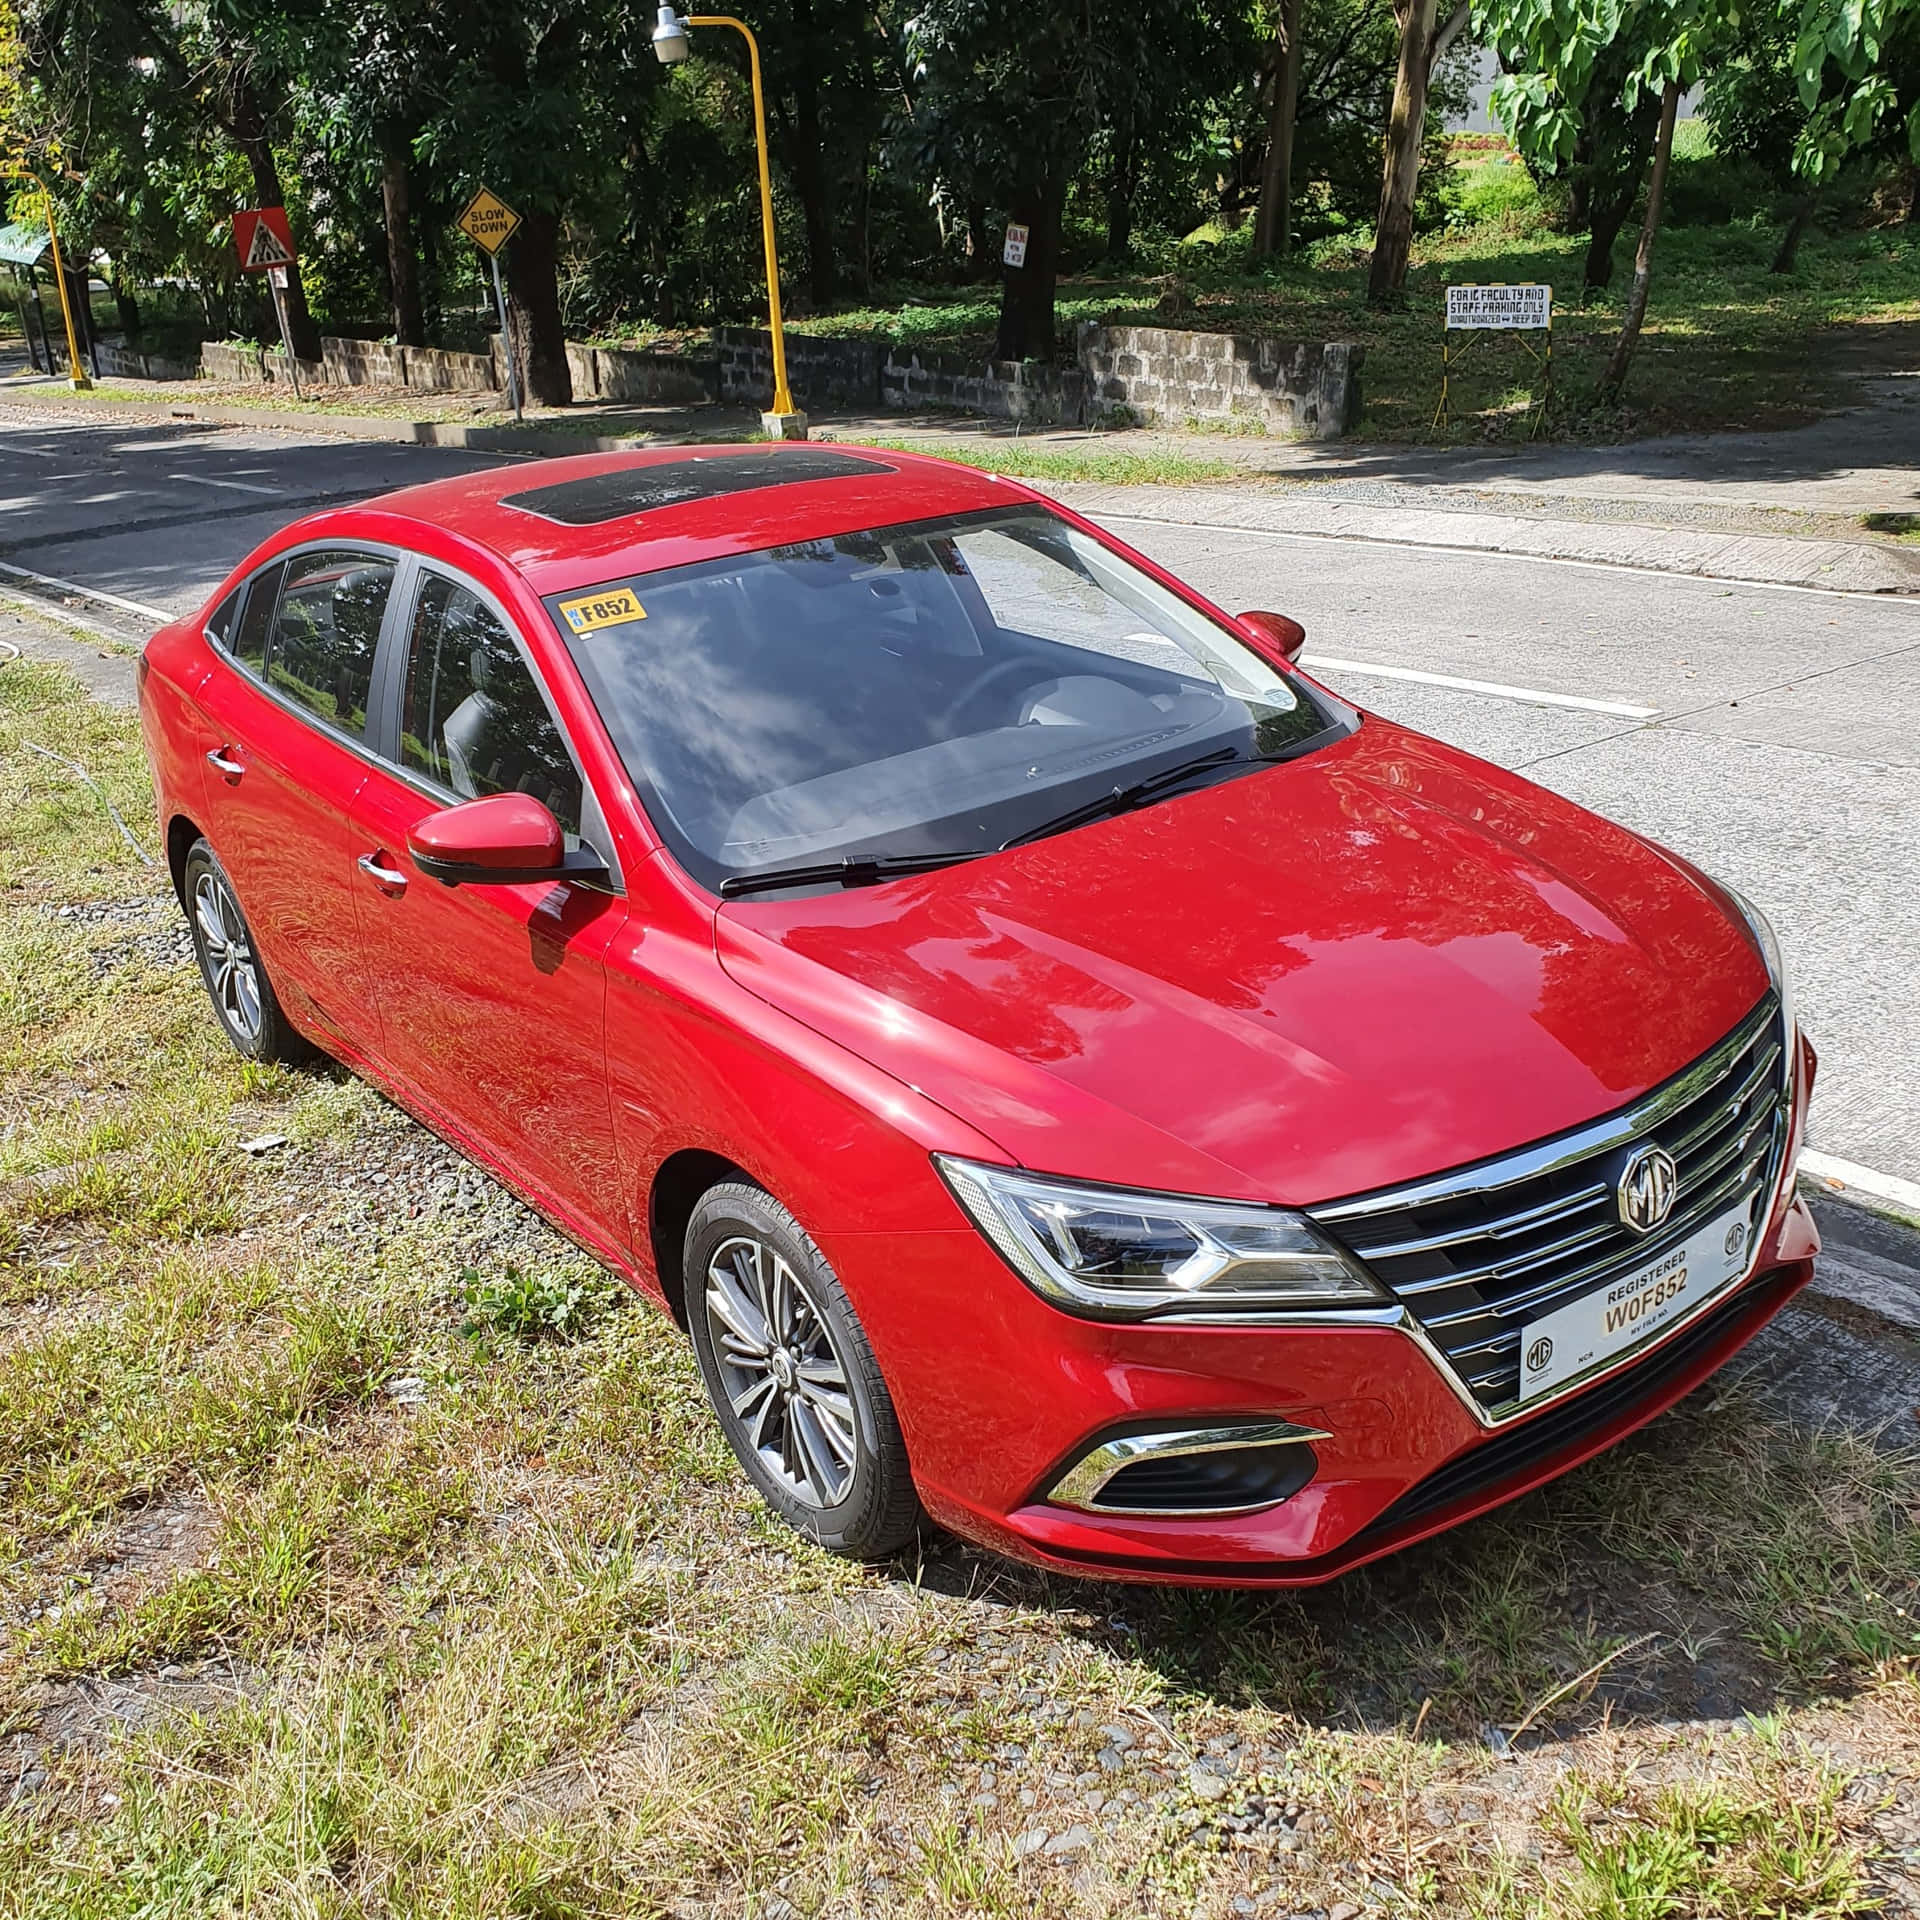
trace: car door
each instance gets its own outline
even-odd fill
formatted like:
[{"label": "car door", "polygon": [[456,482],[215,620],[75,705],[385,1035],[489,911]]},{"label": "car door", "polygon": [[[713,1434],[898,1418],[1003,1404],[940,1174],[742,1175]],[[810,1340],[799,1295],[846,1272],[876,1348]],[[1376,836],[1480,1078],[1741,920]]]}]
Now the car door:
[{"label": "car door", "polygon": [[273,983],[298,1024],[351,1054],[366,1051],[378,1034],[356,921],[348,809],[367,777],[367,726],[377,652],[397,570],[396,555],[339,544],[294,551],[252,576],[235,621],[213,639],[225,656],[200,689],[199,702],[219,742],[206,756],[204,829],[231,878]]},{"label": "car door", "polygon": [[422,562],[408,587],[406,618],[394,636],[379,755],[353,805],[358,906],[383,1032],[383,1055],[395,1078],[437,1124],[499,1166],[589,1244],[619,1254],[630,1239],[607,1086],[605,1044],[606,950],[627,918],[619,883],[444,886],[421,875],[407,853],[408,830],[423,816],[460,801],[503,791],[528,792],[550,808],[575,848],[586,824],[596,850],[612,860],[610,836],[550,702],[507,617],[479,585]]}]

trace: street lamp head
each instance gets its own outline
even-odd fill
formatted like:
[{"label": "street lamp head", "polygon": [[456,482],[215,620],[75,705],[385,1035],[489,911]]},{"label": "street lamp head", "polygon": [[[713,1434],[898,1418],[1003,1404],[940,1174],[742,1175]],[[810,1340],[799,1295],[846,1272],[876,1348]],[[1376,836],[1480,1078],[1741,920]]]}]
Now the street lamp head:
[{"label": "street lamp head", "polygon": [[651,38],[653,49],[658,60],[665,65],[680,64],[688,58],[689,44],[686,21],[678,16],[673,5],[664,2],[658,8],[656,22]]}]

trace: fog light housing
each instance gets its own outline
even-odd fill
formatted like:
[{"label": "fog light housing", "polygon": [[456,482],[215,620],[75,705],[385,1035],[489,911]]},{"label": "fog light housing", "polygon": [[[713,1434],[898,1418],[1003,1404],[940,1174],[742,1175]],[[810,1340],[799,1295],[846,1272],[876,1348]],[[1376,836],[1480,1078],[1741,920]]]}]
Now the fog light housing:
[{"label": "fog light housing", "polygon": [[1226,1517],[1263,1510],[1283,1503],[1310,1482],[1319,1464],[1310,1442],[1330,1438],[1326,1432],[1284,1421],[1199,1427],[1165,1428],[1110,1436],[1084,1452],[1049,1488],[1048,1502],[1094,1514],[1139,1517]]}]

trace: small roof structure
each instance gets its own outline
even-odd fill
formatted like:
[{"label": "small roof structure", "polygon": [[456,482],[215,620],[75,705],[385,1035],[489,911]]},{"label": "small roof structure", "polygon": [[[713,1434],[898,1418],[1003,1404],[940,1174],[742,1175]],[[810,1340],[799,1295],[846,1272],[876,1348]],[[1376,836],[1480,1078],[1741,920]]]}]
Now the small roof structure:
[{"label": "small roof structure", "polygon": [[47,230],[27,223],[15,223],[0,228],[0,262],[31,268],[40,265],[50,250],[51,236]]}]

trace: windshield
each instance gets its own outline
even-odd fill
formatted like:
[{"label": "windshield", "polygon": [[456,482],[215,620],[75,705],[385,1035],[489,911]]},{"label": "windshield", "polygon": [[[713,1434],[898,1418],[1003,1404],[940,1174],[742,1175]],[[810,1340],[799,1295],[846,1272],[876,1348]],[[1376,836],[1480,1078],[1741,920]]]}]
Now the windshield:
[{"label": "windshield", "polygon": [[1343,731],[1352,723],[1235,636],[1096,541],[1037,505],[840,536],[617,581],[546,601],[657,827],[695,878],[710,887],[772,869],[868,857],[962,856],[1077,823],[1066,818],[1117,787],[1177,792],[1187,762],[1206,761],[1193,779],[1230,778]]}]

